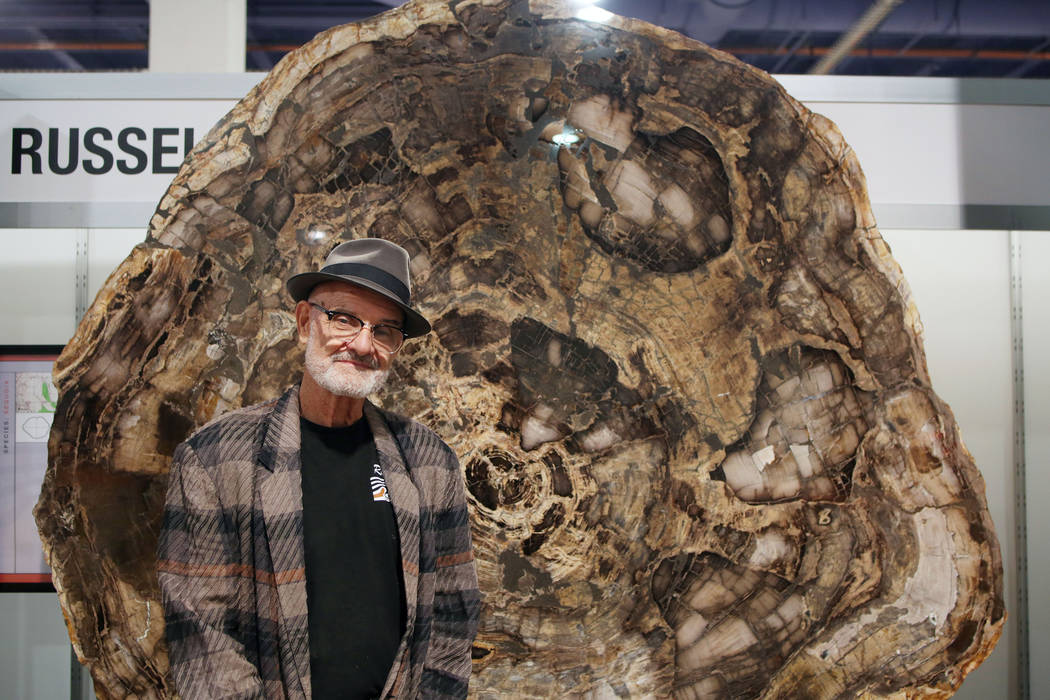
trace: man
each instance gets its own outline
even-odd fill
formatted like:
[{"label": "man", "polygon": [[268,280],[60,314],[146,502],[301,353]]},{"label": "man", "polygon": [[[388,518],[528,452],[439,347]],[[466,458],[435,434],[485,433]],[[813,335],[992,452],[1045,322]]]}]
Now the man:
[{"label": "man", "polygon": [[322,270],[291,276],[286,285],[294,300],[299,341],[306,346],[303,381],[276,400],[229,413],[199,430],[175,449],[157,558],[172,676],[182,698],[367,698],[464,697],[471,668],[470,650],[477,628],[480,605],[462,477],[455,454],[427,427],[374,406],[364,399],[381,387],[404,340],[428,333],[431,325],[410,304],[409,254],[397,245],[376,238],[344,242],[331,252]]}]

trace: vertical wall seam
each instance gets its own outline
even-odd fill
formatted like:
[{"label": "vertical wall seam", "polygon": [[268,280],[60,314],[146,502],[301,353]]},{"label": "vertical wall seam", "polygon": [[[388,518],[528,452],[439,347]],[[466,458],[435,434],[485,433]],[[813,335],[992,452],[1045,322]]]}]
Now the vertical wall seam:
[{"label": "vertical wall seam", "polygon": [[84,700],[84,691],[83,668],[80,663],[72,646],[70,648],[70,696],[71,700]]},{"label": "vertical wall seam", "polygon": [[[89,230],[85,228],[76,229],[75,238],[74,283],[74,302],[75,312],[74,327],[78,325],[86,312],[88,304],[89,240]],[[75,649],[70,645],[70,700],[83,700],[85,696],[85,685],[83,677],[84,670],[77,657]]]},{"label": "vertical wall seam", "polygon": [[75,323],[78,324],[86,312],[88,304],[89,244],[89,229],[78,229],[76,233],[75,246],[74,284],[75,306]]},{"label": "vertical wall seam", "polygon": [[1010,293],[1013,382],[1013,445],[1015,540],[1017,609],[1016,613],[1018,696],[1019,700],[1030,700],[1029,626],[1027,546],[1026,466],[1025,404],[1024,381],[1024,341],[1022,287],[1022,260],[1021,231],[1011,230],[1009,234],[1010,256]]}]

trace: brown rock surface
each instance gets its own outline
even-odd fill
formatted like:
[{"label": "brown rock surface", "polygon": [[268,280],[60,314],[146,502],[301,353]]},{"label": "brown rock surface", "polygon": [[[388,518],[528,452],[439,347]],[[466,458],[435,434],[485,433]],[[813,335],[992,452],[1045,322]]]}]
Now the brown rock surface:
[{"label": "brown rock surface", "polygon": [[437,332],[407,346],[382,403],[436,428],[460,455],[470,495],[479,572],[486,599],[471,691],[478,697],[831,697],[948,695],[991,650],[1004,622],[1001,562],[981,480],[948,408],[929,387],[918,318],[901,273],[874,225],[859,165],[833,125],[794,101],[767,75],[676,34],[635,21],[580,22],[561,6],[501,0],[490,2],[414,2],[369,21],[330,30],[288,57],[207,136],[178,174],[150,223],[149,236],[110,277],[56,366],[61,399],[50,442],[51,463],[37,514],[74,644],[104,697],[170,697],[153,554],[170,454],[191,430],[223,412],[275,395],[301,372],[284,278],[318,264],[338,239],[366,236],[388,237],[412,252],[417,295]]}]

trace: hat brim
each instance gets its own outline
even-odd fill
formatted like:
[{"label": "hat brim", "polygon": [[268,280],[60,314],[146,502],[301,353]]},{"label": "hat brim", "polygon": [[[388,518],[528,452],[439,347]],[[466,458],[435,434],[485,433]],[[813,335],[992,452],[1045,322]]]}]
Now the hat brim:
[{"label": "hat brim", "polygon": [[349,275],[339,275],[322,272],[307,272],[294,275],[287,280],[286,287],[289,293],[295,301],[305,301],[314,287],[323,282],[336,281],[359,286],[379,294],[397,305],[404,312],[403,329],[407,337],[419,337],[430,332],[431,326],[425,317],[404,303],[396,296],[380,285],[369,280]]}]

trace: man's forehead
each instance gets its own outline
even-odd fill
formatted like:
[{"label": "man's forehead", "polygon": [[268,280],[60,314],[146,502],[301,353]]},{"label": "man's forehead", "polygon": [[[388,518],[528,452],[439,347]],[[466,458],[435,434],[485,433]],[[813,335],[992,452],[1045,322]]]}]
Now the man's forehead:
[{"label": "man's forehead", "polygon": [[400,322],[404,316],[403,312],[397,304],[381,294],[365,287],[342,281],[329,281],[321,283],[314,287],[309,296],[309,300],[319,303],[323,300],[331,304],[352,304],[359,308],[366,306],[384,315],[384,320],[395,320]]}]

